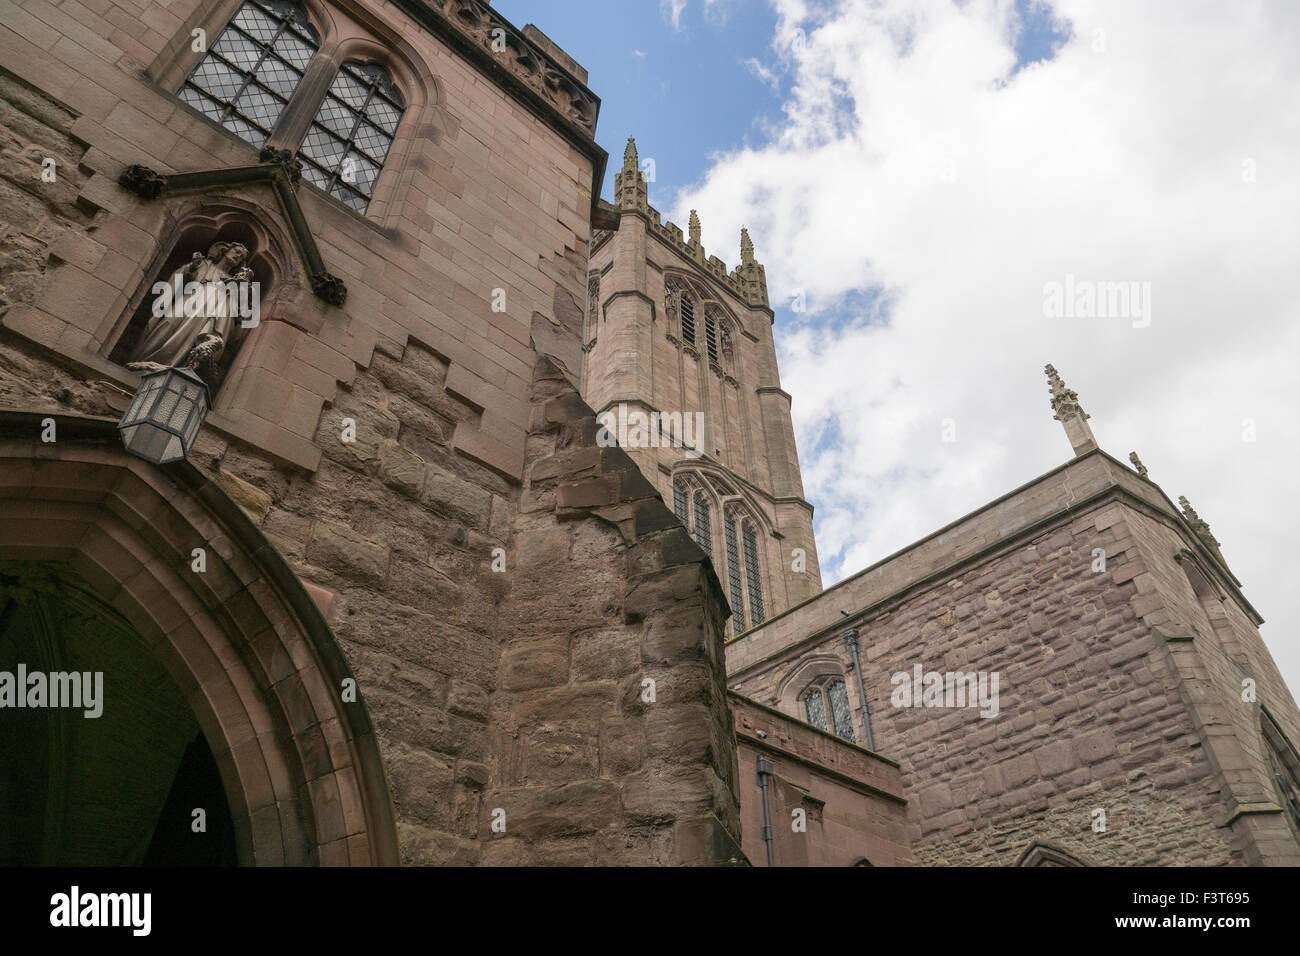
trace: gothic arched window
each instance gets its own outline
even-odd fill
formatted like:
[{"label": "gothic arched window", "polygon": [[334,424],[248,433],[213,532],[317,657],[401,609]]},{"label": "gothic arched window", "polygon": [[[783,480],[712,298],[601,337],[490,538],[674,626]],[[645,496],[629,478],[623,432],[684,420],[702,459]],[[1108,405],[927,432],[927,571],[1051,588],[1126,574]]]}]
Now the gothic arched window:
[{"label": "gothic arched window", "polygon": [[679,304],[681,335],[683,341],[688,344],[695,345],[696,340],[694,306],[690,293],[682,293]]},{"label": "gothic arched window", "polygon": [[1034,841],[1022,854],[1016,865],[1020,867],[1083,867],[1088,865],[1078,858],[1055,846]]},{"label": "gothic arched window", "polygon": [[753,521],[745,521],[742,529],[743,547],[747,579],[751,625],[757,625],[765,619],[765,615],[756,531]]},{"label": "gothic arched window", "polygon": [[1266,711],[1261,714],[1261,727],[1266,744],[1270,772],[1281,804],[1293,828],[1300,835],[1300,758],[1271,716]]},{"label": "gothic arched window", "polygon": [[674,481],[674,511],[695,542],[712,558],[712,534],[711,507],[708,493],[700,487],[699,482],[678,477]]},{"label": "gothic arched window", "polygon": [[821,730],[832,732],[843,739],[856,742],[846,684],[842,678],[835,677],[812,684],[803,695],[802,700],[806,721]]},{"label": "gothic arched window", "polygon": [[694,500],[694,519],[693,538],[706,553],[712,557],[711,519],[709,503],[706,494],[702,491],[697,491]]},{"label": "gothic arched window", "polygon": [[180,89],[180,98],[256,147],[264,145],[302,79],[307,66],[320,47],[319,36],[298,4],[282,0],[249,0],[243,4]]},{"label": "gothic arched window", "polygon": [[300,3],[289,0],[246,0],[179,88],[179,98],[253,145],[295,150],[303,165],[303,179],[358,212],[365,214],[406,110],[406,99],[384,66],[359,60],[338,61],[338,43],[326,42],[324,58],[338,68],[326,92],[315,81],[301,86],[309,65],[322,49],[321,39]]},{"label": "gothic arched window", "polygon": [[737,541],[736,523],[734,513],[728,510],[724,515],[724,529],[727,569],[732,610],[732,622],[733,634],[739,634],[745,630],[745,613],[741,574],[740,556]]},{"label": "gothic arched window", "polygon": [[304,163],[304,178],[364,214],[405,108],[404,101],[386,70],[378,65],[349,61],[342,65],[322,103],[302,143],[300,156]]},{"label": "gothic arched window", "polygon": [[704,318],[706,345],[708,359],[713,364],[718,364],[719,360],[718,335],[718,323],[716,311],[712,308],[706,308]]},{"label": "gothic arched window", "polygon": [[[719,579],[726,587],[732,615],[728,623],[729,633],[734,636],[762,622],[765,617],[759,537],[759,525],[752,510],[743,503],[743,498],[721,478],[688,469],[673,478],[673,511],[697,544],[710,556]],[[714,553],[713,523],[718,500],[721,500],[722,548]]]}]

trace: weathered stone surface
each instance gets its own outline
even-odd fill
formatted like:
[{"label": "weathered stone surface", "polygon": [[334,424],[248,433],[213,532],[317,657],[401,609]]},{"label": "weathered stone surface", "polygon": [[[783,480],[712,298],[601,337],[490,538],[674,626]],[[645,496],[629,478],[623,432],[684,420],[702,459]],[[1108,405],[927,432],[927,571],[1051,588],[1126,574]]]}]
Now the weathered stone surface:
[{"label": "weathered stone surface", "polygon": [[565,652],[552,646],[527,646],[514,650],[507,651],[503,658],[501,686],[506,690],[517,691],[567,684],[568,672],[568,661]]},{"label": "weathered stone surface", "polygon": [[612,717],[602,720],[599,735],[599,748],[600,768],[603,775],[622,776],[638,770],[644,761],[646,750],[646,736],[642,721],[636,718],[620,717]]},{"label": "weathered stone surface", "polygon": [[260,524],[266,517],[271,505],[271,497],[267,493],[232,474],[218,469],[213,476],[222,489],[243,509],[256,524]]},{"label": "weathered stone surface", "polygon": [[486,765],[473,761],[461,760],[457,762],[455,779],[457,783],[478,790],[486,788],[490,779],[490,771]]},{"label": "weathered stone surface", "polygon": [[464,681],[453,679],[450,684],[447,707],[450,713],[476,720],[486,721],[488,717],[488,695],[481,687]]},{"label": "weathered stone surface", "polygon": [[[628,477],[636,468],[619,449],[592,449],[594,415],[546,360],[538,362],[536,430],[558,435],[554,445],[538,444],[525,467],[528,475],[514,546],[519,557],[499,613],[510,637],[502,651],[499,690],[493,698],[491,722],[502,742],[501,780],[514,789],[487,795],[484,807],[514,803],[508,835],[518,841],[493,843],[484,856],[493,863],[607,859],[633,860],[643,852],[654,862],[729,862],[710,857],[697,841],[689,845],[703,858],[675,859],[675,843],[653,824],[702,817],[722,805],[724,826],[738,828],[734,752],[721,668],[721,592],[698,547],[680,548],[683,563],[666,573],[660,560],[648,576],[628,556],[640,548],[625,490],[646,491]],[[639,698],[650,682],[644,664],[647,640],[658,641],[651,655],[668,687],[699,683],[698,667],[708,668],[715,693],[690,704],[658,707]],[[552,499],[533,491],[538,483],[559,483]],[[575,822],[573,808],[594,801],[586,820]],[[689,538],[676,522],[659,536]],[[674,593],[682,605],[673,609],[659,600]],[[579,834],[595,834],[579,849],[572,843]],[[636,817],[623,818],[629,792]],[[628,596],[635,595],[636,611],[629,615]],[[663,540],[653,547],[662,556]]]},{"label": "weathered stone surface", "polygon": [[425,464],[422,458],[392,439],[385,439],[380,442],[378,474],[382,481],[387,485],[402,493],[414,498],[418,498],[424,486]]},{"label": "weathered stone surface", "polygon": [[398,823],[398,837],[403,865],[449,866],[474,866],[479,863],[480,849],[478,843],[459,838],[451,834],[408,823]]},{"label": "weathered stone surface", "polygon": [[437,512],[462,522],[480,531],[488,531],[491,509],[491,493],[451,472],[430,463],[426,470],[424,486],[420,494],[421,501]]},{"label": "weathered stone surface", "polygon": [[[619,788],[613,781],[586,778],[560,786],[496,792],[486,795],[484,807],[500,807],[505,811],[506,833],[529,842],[591,833],[616,825],[621,815]],[[481,832],[490,833],[489,819]]]},{"label": "weathered stone surface", "polygon": [[[1268,814],[1224,828],[1224,796],[1241,804],[1268,790],[1256,756],[1258,729],[1239,719],[1240,677],[1246,666],[1265,675],[1277,673],[1242,605],[1216,598],[1206,611],[1177,561],[1180,526],[1154,519],[1161,501],[1139,508],[1104,500],[1087,510],[1073,507],[1090,481],[1104,490],[1110,464],[1096,457],[1077,459],[1055,489],[1052,476],[941,537],[922,543],[838,590],[835,608],[812,602],[729,646],[735,690],[794,714],[809,679],[782,684],[812,654],[839,660],[843,675],[852,675],[852,662],[837,628],[795,656],[775,651],[815,620],[824,628],[857,602],[879,609],[853,623],[860,635],[876,750],[900,760],[915,862],[1014,865],[1037,843],[1049,844],[1091,865],[1241,864],[1270,858]],[[999,672],[998,714],[983,717],[972,707],[893,706],[891,676],[920,664],[925,671]],[[950,560],[965,543],[1012,530],[1018,522],[1039,522],[1030,538],[938,575],[894,602],[888,596]],[[850,678],[850,705],[860,728],[860,706]],[[1106,555],[1109,570],[1093,567],[1098,550]],[[1167,641],[1158,630],[1194,639]],[[1220,627],[1211,626],[1209,613],[1222,614]],[[1106,829],[1093,829],[1103,812]]]},{"label": "weathered stone surface", "polygon": [[643,770],[631,775],[623,786],[623,806],[627,821],[632,824],[656,824],[697,817],[708,812],[712,799],[712,790],[707,769],[698,766],[690,767],[674,766]]},{"label": "weathered stone surface", "polygon": [[364,537],[345,525],[322,521],[316,523],[307,547],[307,558],[315,566],[370,584],[377,584],[382,581],[388,568],[388,549],[384,545]]},{"label": "weathered stone surface", "polygon": [[575,635],[572,645],[573,676],[575,680],[618,680],[637,670],[641,662],[641,629],[633,625],[595,630]]}]

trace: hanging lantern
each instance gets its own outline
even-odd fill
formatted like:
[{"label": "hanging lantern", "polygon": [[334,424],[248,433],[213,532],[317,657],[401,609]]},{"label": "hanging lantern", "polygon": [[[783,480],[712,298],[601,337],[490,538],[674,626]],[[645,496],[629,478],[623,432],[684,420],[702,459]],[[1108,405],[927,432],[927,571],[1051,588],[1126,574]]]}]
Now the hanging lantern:
[{"label": "hanging lantern", "polygon": [[163,464],[187,458],[210,408],[210,396],[206,384],[192,369],[171,367],[144,375],[118,427],[126,450],[130,453],[156,464]]}]

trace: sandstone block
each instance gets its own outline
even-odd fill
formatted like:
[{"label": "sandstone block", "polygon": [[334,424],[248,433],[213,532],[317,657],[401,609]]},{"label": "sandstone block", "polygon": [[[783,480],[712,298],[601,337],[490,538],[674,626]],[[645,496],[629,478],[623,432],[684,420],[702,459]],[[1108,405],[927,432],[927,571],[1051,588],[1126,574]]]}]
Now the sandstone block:
[{"label": "sandstone block", "polygon": [[421,501],[437,512],[463,522],[479,531],[488,531],[491,510],[491,493],[481,487],[430,462],[426,466],[424,486],[419,496]]},{"label": "sandstone block", "polygon": [[389,557],[388,548],[357,533],[348,526],[326,521],[319,521],[314,525],[307,549],[308,560],[318,567],[352,578],[361,583],[376,585],[382,581],[388,569]]},{"label": "sandstone block", "polygon": [[488,693],[477,685],[464,681],[452,679],[449,687],[447,708],[448,712],[475,720],[487,721],[488,716]]},{"label": "sandstone block", "polygon": [[424,486],[425,463],[422,458],[392,439],[383,439],[379,445],[379,458],[378,473],[381,480],[390,487],[412,498],[418,498]]},{"label": "sandstone block", "polygon": [[214,476],[217,483],[249,516],[255,524],[260,524],[265,518],[271,506],[271,498],[269,494],[227,471],[217,470]]}]

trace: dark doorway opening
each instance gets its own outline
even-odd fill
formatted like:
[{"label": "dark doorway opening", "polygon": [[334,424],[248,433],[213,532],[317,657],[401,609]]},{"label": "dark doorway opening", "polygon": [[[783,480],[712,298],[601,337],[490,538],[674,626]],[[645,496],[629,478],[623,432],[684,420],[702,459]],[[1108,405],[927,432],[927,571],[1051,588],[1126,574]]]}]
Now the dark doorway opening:
[{"label": "dark doorway opening", "polygon": [[148,850],[143,861],[144,866],[232,866],[237,864],[233,827],[226,797],[215,759],[203,735],[199,734],[186,749],[167,800],[161,812]]},{"label": "dark doorway opening", "polygon": [[[47,865],[87,866],[230,865],[237,863],[233,821],[215,758],[183,693],[134,627],[65,566],[38,563],[0,561],[0,694],[6,697],[0,712],[0,866]],[[195,809],[204,810],[204,829],[194,831]]]}]

